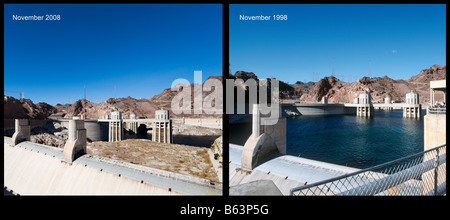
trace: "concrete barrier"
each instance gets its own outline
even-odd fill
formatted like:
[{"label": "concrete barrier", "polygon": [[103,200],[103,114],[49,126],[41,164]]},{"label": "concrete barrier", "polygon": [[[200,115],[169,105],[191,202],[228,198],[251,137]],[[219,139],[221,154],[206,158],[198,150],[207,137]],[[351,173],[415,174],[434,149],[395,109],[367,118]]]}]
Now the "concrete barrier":
[{"label": "concrete barrier", "polygon": [[[264,161],[271,156],[275,154],[286,154],[286,118],[281,118],[279,114],[279,118],[273,119],[261,118],[260,111],[260,107],[257,103],[253,105],[252,126],[252,133],[246,142],[243,149],[242,158],[242,168],[246,170],[251,170],[253,169]],[[262,120],[275,120],[278,122],[268,123],[262,123],[261,119]]]},{"label": "concrete barrier", "polygon": [[84,120],[74,119],[69,121],[69,125],[68,132],[69,136],[67,141],[64,147],[64,157],[67,162],[72,162],[78,157],[86,153],[87,140],[86,137],[86,130],[84,127]]},{"label": "concrete barrier", "polygon": [[242,168],[246,170],[252,170],[264,161],[264,159],[269,157],[272,155],[279,153],[278,149],[275,143],[269,135],[264,133],[257,138],[253,138],[253,135],[249,137],[244,146],[242,156]]},{"label": "concrete barrier", "polygon": [[[102,121],[94,119],[85,119],[84,122],[84,127],[86,130],[88,140],[89,139],[92,141],[107,141],[108,139],[108,135],[109,123],[105,121]],[[69,127],[69,121],[73,119],[68,119],[54,118],[53,120],[60,123],[62,127],[67,128]]]},{"label": "concrete barrier", "polygon": [[183,124],[197,126],[205,127],[209,128],[222,129],[222,118],[218,118],[183,118],[182,123]]},{"label": "concrete barrier", "polygon": [[12,137],[12,145],[14,146],[23,141],[30,141],[30,124],[28,119],[16,119],[15,122],[15,132]]}]

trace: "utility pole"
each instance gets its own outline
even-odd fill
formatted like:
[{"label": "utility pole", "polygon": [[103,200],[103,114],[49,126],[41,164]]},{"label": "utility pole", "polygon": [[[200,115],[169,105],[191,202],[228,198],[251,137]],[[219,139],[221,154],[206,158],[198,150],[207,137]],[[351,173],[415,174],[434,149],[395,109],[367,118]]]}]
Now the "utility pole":
[{"label": "utility pole", "polygon": [[86,85],[84,85],[84,98],[86,101]]},{"label": "utility pole", "polygon": [[318,72],[313,72],[314,80],[314,82],[317,82],[318,80]]},{"label": "utility pole", "polygon": [[332,76],[334,76],[335,72],[335,68],[334,57],[332,59]]}]

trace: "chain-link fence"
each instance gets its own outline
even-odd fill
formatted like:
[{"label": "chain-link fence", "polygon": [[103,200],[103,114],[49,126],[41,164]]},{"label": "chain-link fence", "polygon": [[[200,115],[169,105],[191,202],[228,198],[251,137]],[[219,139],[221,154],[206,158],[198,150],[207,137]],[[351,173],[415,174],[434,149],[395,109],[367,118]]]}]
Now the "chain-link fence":
[{"label": "chain-link fence", "polygon": [[291,195],[308,195],[312,196],[321,195],[352,195],[356,196],[371,195],[382,195],[386,196],[393,195],[441,195],[446,194],[446,144],[441,146],[419,153],[363,170],[307,185],[294,188],[291,189]]}]

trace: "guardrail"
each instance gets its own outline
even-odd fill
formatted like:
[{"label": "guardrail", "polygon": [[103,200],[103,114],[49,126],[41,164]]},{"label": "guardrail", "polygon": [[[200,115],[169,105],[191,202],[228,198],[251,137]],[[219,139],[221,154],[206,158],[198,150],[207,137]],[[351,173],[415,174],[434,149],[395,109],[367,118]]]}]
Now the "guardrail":
[{"label": "guardrail", "polygon": [[444,107],[428,107],[427,110],[427,114],[446,114],[446,108]]},{"label": "guardrail", "polygon": [[446,194],[446,145],[442,145],[435,148],[389,162],[380,165],[330,179],[303,186],[292,188],[289,194],[298,196],[305,195],[350,195],[354,196],[369,195],[439,195]]}]

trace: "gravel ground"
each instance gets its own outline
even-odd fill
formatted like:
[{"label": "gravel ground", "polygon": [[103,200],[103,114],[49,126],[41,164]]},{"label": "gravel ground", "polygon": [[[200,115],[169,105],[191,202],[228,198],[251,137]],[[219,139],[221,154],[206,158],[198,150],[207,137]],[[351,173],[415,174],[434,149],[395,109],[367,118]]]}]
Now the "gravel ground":
[{"label": "gravel ground", "polygon": [[219,181],[215,172],[208,153],[209,149],[207,148],[189,146],[185,145],[173,144],[159,143],[148,140],[140,139],[130,139],[117,142],[104,142],[100,141],[96,142],[88,143],[87,150],[88,154],[96,155],[124,161],[154,168],[178,173],[191,175],[215,181]]}]

